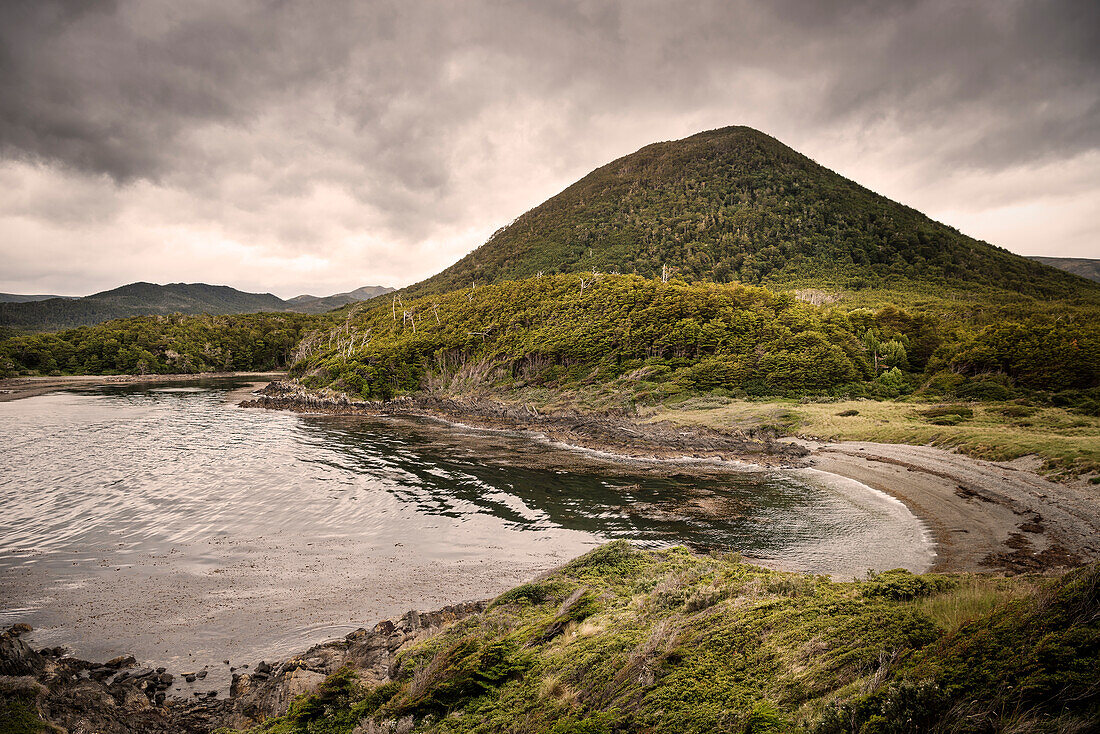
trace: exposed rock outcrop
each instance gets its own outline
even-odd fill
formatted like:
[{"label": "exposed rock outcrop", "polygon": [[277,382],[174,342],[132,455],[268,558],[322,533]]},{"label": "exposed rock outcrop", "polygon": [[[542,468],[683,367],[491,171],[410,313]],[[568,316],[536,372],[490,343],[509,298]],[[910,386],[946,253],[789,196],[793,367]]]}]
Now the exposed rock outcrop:
[{"label": "exposed rock outcrop", "polygon": [[360,629],[339,640],[321,644],[278,663],[259,662],[249,673],[235,673],[228,698],[218,698],[216,690],[188,701],[167,695],[175,677],[164,669],[138,668],[134,657],[125,656],[100,664],[69,657],[60,647],[35,651],[23,637],[31,628],[19,624],[0,635],[0,706],[11,706],[71,734],[171,734],[205,734],[221,727],[246,727],[285,712],[296,696],[315,692],[327,676],[347,665],[355,669],[362,680],[372,683],[386,683],[394,672],[395,657],[405,646],[486,608],[486,602],[468,602],[425,613],[411,611],[399,619],[380,622],[372,630]]}]

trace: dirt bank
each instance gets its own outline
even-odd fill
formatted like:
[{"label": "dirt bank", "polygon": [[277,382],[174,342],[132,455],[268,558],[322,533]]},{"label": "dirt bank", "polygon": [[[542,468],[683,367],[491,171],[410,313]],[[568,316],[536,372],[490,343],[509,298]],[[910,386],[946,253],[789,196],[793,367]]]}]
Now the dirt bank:
[{"label": "dirt bank", "polygon": [[1071,566],[1100,559],[1100,491],[1083,484],[1054,484],[1028,468],[1026,459],[1010,463],[987,462],[932,447],[852,442],[832,443],[776,438],[774,433],[752,429],[720,431],[708,427],[638,422],[625,415],[543,414],[526,407],[495,402],[426,396],[383,402],[353,402],[343,396],[316,394],[289,382],[274,382],[243,406],[317,413],[380,415],[422,415],[483,428],[528,431],[564,444],[636,458],[706,458],[778,467],[812,467],[855,480],[898,498],[931,527],[938,555],[934,570],[1024,572]]}]

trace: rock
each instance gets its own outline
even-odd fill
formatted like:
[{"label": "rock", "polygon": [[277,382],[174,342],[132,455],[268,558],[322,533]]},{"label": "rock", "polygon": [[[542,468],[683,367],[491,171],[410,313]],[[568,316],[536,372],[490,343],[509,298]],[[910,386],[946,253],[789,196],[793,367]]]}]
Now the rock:
[{"label": "rock", "polygon": [[171,674],[165,672],[161,672],[158,677],[158,681],[160,685],[165,688],[170,687],[174,681],[174,676]]},{"label": "rock", "polygon": [[267,675],[271,673],[272,667],[265,661],[261,661],[256,667],[254,671],[255,675]]},{"label": "rock", "polygon": [[33,675],[39,674],[46,669],[47,659],[33,650],[17,635],[9,631],[0,636],[0,675],[16,676]]},{"label": "rock", "polygon": [[184,680],[188,683],[194,683],[197,677],[195,673],[189,672],[183,674]]},{"label": "rock", "polygon": [[104,664],[106,666],[118,669],[119,668],[129,668],[136,664],[136,659],[132,656],[126,655],[128,656],[120,656],[112,659]]},{"label": "rock", "polygon": [[8,633],[15,636],[31,632],[33,629],[29,624],[23,623],[16,623],[9,628]]},{"label": "rock", "polygon": [[201,680],[206,678],[208,673],[207,669],[203,669],[196,674],[197,679]]},{"label": "rock", "polygon": [[102,681],[114,675],[118,671],[114,668],[106,666],[95,668],[89,671],[90,678],[97,681]]},{"label": "rock", "polygon": [[166,700],[166,694],[163,692],[158,692],[155,696],[155,704],[158,706],[163,706]]}]

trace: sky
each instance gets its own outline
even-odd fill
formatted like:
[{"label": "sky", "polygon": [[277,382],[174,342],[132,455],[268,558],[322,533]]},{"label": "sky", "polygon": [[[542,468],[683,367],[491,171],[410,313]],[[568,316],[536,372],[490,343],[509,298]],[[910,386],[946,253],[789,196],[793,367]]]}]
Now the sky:
[{"label": "sky", "polygon": [[135,281],[216,283],[283,296],[336,293],[369,284],[400,286],[432,275],[483,243],[491,233],[595,168],[647,144],[734,124],[754,126],[849,178],[974,236],[1024,255],[1100,257],[1100,2],[1085,1],[829,1],[472,0],[428,2],[417,0],[187,0],[0,0],[0,292],[83,295]]}]

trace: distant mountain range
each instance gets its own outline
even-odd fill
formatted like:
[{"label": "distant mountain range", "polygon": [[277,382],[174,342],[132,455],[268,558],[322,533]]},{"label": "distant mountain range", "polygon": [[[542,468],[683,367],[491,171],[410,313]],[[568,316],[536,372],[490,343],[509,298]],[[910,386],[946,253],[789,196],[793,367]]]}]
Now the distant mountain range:
[{"label": "distant mountain range", "polygon": [[26,296],[7,294],[0,301],[0,326],[22,331],[50,331],[98,323],[114,319],[134,316],[179,313],[236,314],[240,313],[289,311],[307,313],[321,313],[353,302],[366,300],[393,290],[382,286],[365,286],[350,292],[321,297],[302,295],[286,300],[269,293],[259,294],[240,291],[230,287],[197,283],[189,284],[179,283],[164,285],[139,282],[84,297]]},{"label": "distant mountain range", "polygon": [[1100,259],[1029,256],[1030,259],[1055,268],[1069,272],[1094,281],[1100,282]]},{"label": "distant mountain range", "polygon": [[349,292],[336,294],[324,297],[318,297],[310,295],[299,295],[286,301],[290,310],[311,313],[319,313],[335,309],[353,302],[365,301],[392,291],[395,289],[381,286],[364,286]]},{"label": "distant mountain range", "polygon": [[0,303],[21,303],[39,301],[58,298],[63,299],[68,299],[79,298],[74,296],[66,296],[39,294],[20,294],[0,293]]}]

